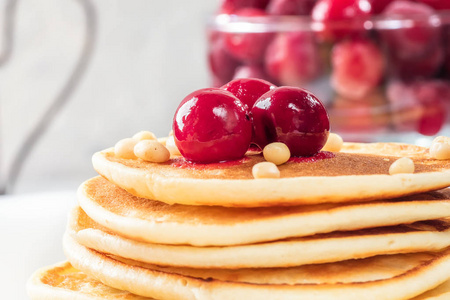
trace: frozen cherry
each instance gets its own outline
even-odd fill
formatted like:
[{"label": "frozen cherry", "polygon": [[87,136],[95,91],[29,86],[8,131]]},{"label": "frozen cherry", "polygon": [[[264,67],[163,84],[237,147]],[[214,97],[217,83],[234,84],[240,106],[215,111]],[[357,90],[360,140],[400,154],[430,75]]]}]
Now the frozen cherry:
[{"label": "frozen cherry", "polygon": [[392,0],[369,0],[370,3],[372,7],[372,13],[375,14],[380,14]]},{"label": "frozen cherry", "polygon": [[367,142],[374,138],[369,134],[375,134],[385,132],[389,127],[390,118],[389,111],[389,107],[383,94],[379,91],[374,91],[367,95],[362,99],[348,99],[338,95],[334,100],[329,110],[331,123],[333,124],[333,131],[342,133],[348,141],[354,141]]},{"label": "frozen cherry", "polygon": [[225,81],[221,79],[216,76],[212,75],[209,82],[209,87],[219,88],[220,87],[224,85],[228,81]]},{"label": "frozen cherry", "polygon": [[312,9],[315,4],[316,0],[272,0],[269,4],[267,8],[267,12],[271,15],[310,15]]},{"label": "frozen cherry", "polygon": [[446,36],[444,40],[444,69],[446,70],[447,74],[447,78],[450,78],[450,30],[447,30],[446,32]]},{"label": "frozen cherry", "polygon": [[420,101],[417,98],[411,86],[401,81],[391,81],[387,83],[386,89],[386,93],[390,108],[392,121],[396,131],[400,132],[417,131],[420,118],[423,114],[424,108]]},{"label": "frozen cherry", "polygon": [[265,71],[262,66],[256,65],[244,65],[237,67],[233,76],[233,79],[244,78],[259,78],[267,81],[271,81],[272,80],[269,76]]},{"label": "frozen cherry", "polygon": [[173,130],[175,143],[179,150],[186,160],[199,163],[207,163],[238,159],[243,157],[249,146],[252,136],[252,125],[246,109],[242,102],[229,92],[222,89],[212,88],[197,90],[185,97],[176,111],[173,122]]},{"label": "frozen cherry", "polygon": [[[273,32],[227,32],[225,41],[228,52],[238,59],[245,62],[252,63],[258,63],[262,61],[267,47],[273,36]],[[253,8],[243,8],[235,13],[240,17],[260,17],[267,16],[264,10]]]},{"label": "frozen cherry", "polygon": [[431,136],[438,134],[442,128],[447,118],[448,111],[447,108],[450,97],[450,85],[448,82],[436,80],[421,81],[413,85],[416,97],[420,101],[424,108],[424,112],[419,121],[418,128],[418,132],[424,135]]},{"label": "frozen cherry", "polygon": [[333,48],[331,57],[332,63],[332,68],[331,83],[334,89],[341,95],[350,99],[360,99],[366,95],[378,85],[384,73],[385,65],[383,55],[380,49],[374,43],[369,40],[364,40],[349,40],[338,43]]},{"label": "frozen cherry", "polygon": [[251,78],[243,78],[237,79],[231,81],[221,88],[230,92],[235,96],[243,103],[247,106],[249,112],[258,98],[271,89],[275,88],[275,85],[267,81],[261,79]]},{"label": "frozen cherry", "polygon": [[435,13],[432,8],[424,4],[401,0],[397,0],[390,3],[383,12],[383,17],[387,19],[409,19],[411,24],[408,28],[403,28],[392,30],[382,30],[381,35],[385,44],[387,45],[391,55],[402,61],[421,58],[431,54],[437,46],[439,47],[441,31],[439,27],[434,27],[429,24],[429,18]]},{"label": "frozen cherry", "polygon": [[437,10],[450,10],[450,1],[446,0],[417,0],[415,1],[421,2],[428,5],[433,8]]},{"label": "frozen cherry", "polygon": [[238,66],[238,62],[227,52],[224,42],[224,34],[220,32],[211,32],[209,36],[209,47],[208,56],[209,68],[211,72],[215,77],[221,81],[226,82],[231,80],[237,66]]},{"label": "frozen cherry", "polygon": [[239,10],[239,9],[246,8],[252,8],[265,9],[270,0],[223,0],[220,7],[219,12],[219,13],[226,14],[232,14]]},{"label": "frozen cherry", "polygon": [[278,35],[270,44],[265,55],[265,64],[267,73],[278,82],[283,85],[290,86],[301,86],[315,79],[322,73],[323,65],[318,45],[312,32],[287,32]]},{"label": "frozen cherry", "polygon": [[410,83],[406,83],[395,81],[387,85],[387,95],[391,104],[392,116],[395,126],[398,131],[409,131],[413,130],[425,135],[431,136],[436,134],[440,131],[444,124],[448,113],[447,100],[450,96],[450,86],[448,82],[436,80],[428,80],[424,81],[418,81]]},{"label": "frozen cherry", "polygon": [[328,115],[322,103],[311,93],[304,89],[293,87],[279,87],[271,90],[260,97],[254,105],[251,111],[253,118],[254,135],[253,142],[258,145],[261,149],[268,144],[274,142],[281,142],[286,144],[290,150],[292,156],[311,156],[319,152],[326,142],[329,132],[330,127]]},{"label": "frozen cherry", "polygon": [[364,31],[363,23],[372,13],[372,9],[369,0],[319,0],[314,7],[312,11],[312,17],[314,21],[322,22],[324,26],[323,31],[319,33],[324,40],[334,40],[343,38],[349,36],[359,35]]},{"label": "frozen cherry", "polygon": [[391,70],[391,74],[403,80],[409,81],[415,79],[431,78],[439,71],[442,65],[445,60],[445,56],[444,50],[440,47],[436,46],[429,54],[419,58],[411,59],[404,59],[391,55],[390,54]]}]

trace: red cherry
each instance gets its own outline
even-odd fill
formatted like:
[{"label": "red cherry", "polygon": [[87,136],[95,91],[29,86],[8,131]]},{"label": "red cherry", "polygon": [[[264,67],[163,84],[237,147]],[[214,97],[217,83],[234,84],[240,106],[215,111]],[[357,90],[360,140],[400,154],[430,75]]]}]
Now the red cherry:
[{"label": "red cherry", "polygon": [[350,99],[360,99],[366,95],[378,85],[384,73],[385,67],[384,59],[380,49],[374,43],[369,40],[349,40],[336,44],[333,48],[331,57],[332,63],[332,69],[331,82],[334,89],[341,95]]},{"label": "red cherry", "polygon": [[197,90],[185,97],[176,111],[173,122],[173,129],[175,142],[179,150],[186,160],[199,163],[204,163],[217,162],[242,158],[248,149],[252,135],[252,125],[246,109],[242,102],[229,92],[222,89],[212,88]]},{"label": "red cherry", "polygon": [[223,0],[219,10],[219,13],[226,14],[232,14],[239,10],[243,8],[252,8],[265,9],[270,0]]},{"label": "red cherry", "polygon": [[324,23],[324,30],[320,34],[323,39],[328,40],[342,39],[347,36],[360,36],[364,31],[363,23],[371,14],[372,9],[369,0],[319,0],[314,7],[312,11],[312,16],[313,20]]},{"label": "red cherry", "polygon": [[328,115],[322,103],[311,93],[301,88],[289,87],[279,87],[271,90],[260,97],[254,105],[251,111],[253,118],[254,137],[253,141],[261,148],[272,142],[284,142],[289,148],[292,156],[312,156],[321,150],[327,139],[330,127]]},{"label": "red cherry", "polygon": [[[252,63],[258,63],[262,61],[267,47],[273,36],[273,33],[269,32],[250,32],[252,33],[244,32],[227,32],[225,41],[228,52],[241,61]],[[252,8],[243,8],[235,13],[240,17],[262,17],[267,15],[263,10]]]},{"label": "red cherry", "polygon": [[249,112],[258,98],[276,86],[271,83],[262,79],[248,78],[239,78],[231,81],[225,85],[221,87],[221,88],[230,92],[235,96],[243,103],[247,106]]},{"label": "red cherry", "polygon": [[271,43],[268,48],[265,57],[266,70],[269,75],[282,85],[293,86],[301,86],[313,80],[321,75],[323,67],[319,49],[313,33],[309,32],[287,32],[278,35]]},{"label": "red cherry", "polygon": [[315,4],[316,0],[272,0],[269,4],[267,8],[267,12],[271,15],[310,15],[312,9]]},{"label": "red cherry", "polygon": [[223,33],[219,32],[211,32],[209,42],[209,49],[208,56],[209,68],[212,74],[220,81],[227,82],[231,80],[236,68],[237,68],[238,64],[237,60],[232,57],[226,50],[224,37],[225,37]]}]

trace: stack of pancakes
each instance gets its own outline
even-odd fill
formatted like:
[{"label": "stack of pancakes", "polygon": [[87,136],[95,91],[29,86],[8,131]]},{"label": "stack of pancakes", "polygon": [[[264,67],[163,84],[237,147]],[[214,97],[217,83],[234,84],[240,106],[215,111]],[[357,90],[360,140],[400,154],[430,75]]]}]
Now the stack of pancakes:
[{"label": "stack of pancakes", "polygon": [[[337,153],[322,153],[312,158],[292,159],[279,167],[282,178],[254,179],[251,172],[252,166],[264,160],[261,155],[249,155],[237,162],[204,165],[188,163],[181,157],[172,157],[167,163],[151,163],[136,159],[115,158],[113,148],[94,154],[93,165],[100,175],[85,182],[80,186],[77,207],[71,212],[63,244],[68,261],[37,271],[29,281],[28,288],[31,299],[357,299],[450,299],[450,160],[432,160],[426,148],[409,145],[386,143],[367,144],[345,143],[342,151]],[[410,157],[415,163],[415,174],[388,175],[389,166],[400,157]]]}]

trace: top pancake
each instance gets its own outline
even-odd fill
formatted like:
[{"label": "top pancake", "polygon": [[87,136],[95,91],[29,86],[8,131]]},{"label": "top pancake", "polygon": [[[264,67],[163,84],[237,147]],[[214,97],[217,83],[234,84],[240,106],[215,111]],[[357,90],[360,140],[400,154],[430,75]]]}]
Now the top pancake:
[{"label": "top pancake", "polygon": [[[261,155],[248,155],[238,162],[209,164],[194,164],[186,162],[182,157],[172,157],[167,163],[152,163],[137,159],[123,159],[115,157],[113,149],[109,149],[93,154],[93,165],[99,174],[136,196],[162,201],[171,204],[177,203],[191,205],[211,205],[237,207],[284,206],[325,203],[357,202],[397,197],[444,188],[450,185],[450,160],[440,161],[431,158],[426,148],[411,145],[388,143],[378,143],[368,144],[346,143],[342,151],[334,154],[324,152],[312,158],[300,159],[292,159],[284,165],[279,166],[282,178],[270,179],[253,179],[251,171],[253,165],[264,160]],[[388,175],[389,166],[397,159],[405,156],[410,157],[415,162],[415,174]]]}]

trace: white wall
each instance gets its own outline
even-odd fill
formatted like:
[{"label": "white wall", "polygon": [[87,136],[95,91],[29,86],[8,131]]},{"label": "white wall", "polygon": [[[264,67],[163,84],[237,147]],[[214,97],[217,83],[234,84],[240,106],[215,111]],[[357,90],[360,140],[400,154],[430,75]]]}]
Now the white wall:
[{"label": "white wall", "polygon": [[[37,146],[27,161],[15,190],[18,193],[54,189],[75,189],[80,182],[96,174],[91,168],[90,157],[94,152],[113,145],[117,140],[131,135],[140,130],[151,130],[161,137],[169,132],[175,108],[185,95],[209,84],[206,60],[205,20],[218,6],[218,0],[196,0],[192,1],[170,0],[163,1],[149,0],[91,0],[96,10],[97,21],[97,37],[92,60],[79,87]],[[25,136],[35,125],[41,115],[58,93],[75,64],[82,47],[85,31],[85,17],[79,0],[24,0],[18,2],[14,34],[15,44],[10,60],[0,68],[0,87],[1,169],[4,174]],[[2,13],[7,0],[1,0]]]}]

